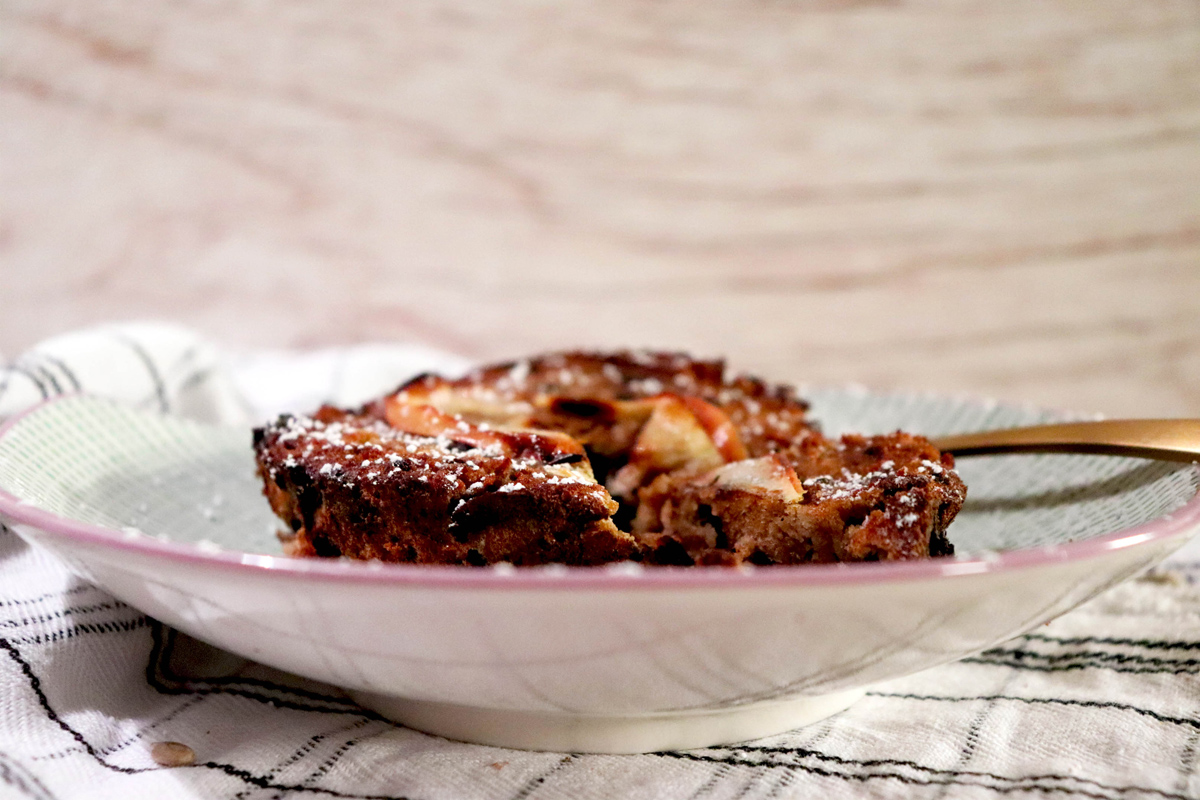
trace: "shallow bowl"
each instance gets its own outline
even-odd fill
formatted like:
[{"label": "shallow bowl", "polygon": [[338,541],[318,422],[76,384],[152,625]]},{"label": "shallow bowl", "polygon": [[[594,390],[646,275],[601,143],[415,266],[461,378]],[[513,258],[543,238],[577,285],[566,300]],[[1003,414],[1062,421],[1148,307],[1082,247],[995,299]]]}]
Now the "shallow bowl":
[{"label": "shallow bowl", "polygon": [[[94,397],[68,397],[37,407],[0,429],[0,515],[24,538],[59,555],[76,573],[146,613],[211,644],[266,664],[346,688],[361,703],[415,728],[463,740],[521,748],[585,752],[632,752],[708,746],[763,736],[812,722],[848,706],[871,685],[969,655],[1038,626],[1164,558],[1200,527],[1200,474],[1194,466],[1095,456],[1047,455],[980,458],[960,461],[969,501],[949,531],[959,556],[925,561],[756,568],[641,568],[630,563],[601,568],[510,568],[430,567],[289,558],[279,554],[275,520],[259,490],[248,429],[219,428],[140,412]],[[1054,414],[973,400],[832,390],[810,393],[815,415],[830,431],[905,429],[928,434],[1045,422]]]}]

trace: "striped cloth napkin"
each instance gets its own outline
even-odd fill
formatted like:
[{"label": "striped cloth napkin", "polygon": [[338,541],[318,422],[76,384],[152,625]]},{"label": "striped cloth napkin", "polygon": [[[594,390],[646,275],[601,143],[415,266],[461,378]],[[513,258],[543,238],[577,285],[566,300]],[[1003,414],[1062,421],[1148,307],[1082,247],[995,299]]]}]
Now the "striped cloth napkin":
[{"label": "striped cloth napkin", "polygon": [[[172,630],[73,576],[58,562],[0,527],[0,798],[355,798],[546,800],[611,797],[718,798],[904,797],[1200,798],[1200,562],[1192,545],[1154,572],[1113,590],[1031,634],[954,664],[878,686],[849,710],[805,729],[735,746],[631,756],[532,753],[452,742],[399,727],[356,706],[336,689],[244,661]],[[0,418],[48,396],[79,389],[205,420],[246,421],[328,400],[352,404],[424,369],[458,370],[463,361],[414,346],[372,346],[311,353],[259,353],[230,359],[184,329],[144,324],[104,327],[49,340],[0,370]]]}]

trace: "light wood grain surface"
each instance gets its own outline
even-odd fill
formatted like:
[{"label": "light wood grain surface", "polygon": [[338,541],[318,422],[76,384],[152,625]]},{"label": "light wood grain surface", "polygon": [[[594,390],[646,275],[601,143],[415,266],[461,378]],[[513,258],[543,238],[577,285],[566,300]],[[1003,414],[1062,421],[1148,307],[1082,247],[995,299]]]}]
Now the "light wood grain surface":
[{"label": "light wood grain surface", "polygon": [[1192,0],[1015,0],[699,0],[343,2],[339,0],[168,3],[5,0],[0,18],[0,351],[11,354],[46,335],[100,320],[158,316],[193,325],[232,347],[313,346],[379,339],[421,340],[485,359],[573,345],[670,347],[728,356],[736,366],[778,378],[966,392],[1119,415],[1200,415],[1200,4]]}]

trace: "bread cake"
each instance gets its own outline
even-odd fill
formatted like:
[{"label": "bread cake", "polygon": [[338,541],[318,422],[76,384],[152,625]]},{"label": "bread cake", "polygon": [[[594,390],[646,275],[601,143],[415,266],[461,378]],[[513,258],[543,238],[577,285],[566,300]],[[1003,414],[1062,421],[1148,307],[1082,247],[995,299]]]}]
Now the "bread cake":
[{"label": "bread cake", "polygon": [[743,376],[726,378],[723,362],[695,360],[681,354],[628,352],[606,354],[574,352],[485,367],[456,380],[424,374],[356,411],[324,407],[310,417],[287,415],[255,432],[255,451],[272,509],[290,526],[285,548],[293,554],[438,564],[593,565],[630,559],[656,565],[759,565],[909,559],[951,554],[945,530],[961,507],[966,491],[949,454],[941,454],[924,438],[900,432],[877,436],[826,437],[808,416],[808,407],[790,388]]}]

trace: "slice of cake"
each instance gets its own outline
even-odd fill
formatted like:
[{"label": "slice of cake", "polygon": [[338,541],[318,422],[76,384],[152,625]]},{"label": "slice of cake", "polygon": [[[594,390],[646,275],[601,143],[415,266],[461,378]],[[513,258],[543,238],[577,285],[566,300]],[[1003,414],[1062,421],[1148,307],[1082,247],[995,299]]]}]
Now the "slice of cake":
[{"label": "slice of cake", "polygon": [[628,559],[654,564],[782,564],[918,558],[952,553],[945,530],[961,507],[966,492],[949,455],[940,454],[926,439],[904,433],[833,440],[821,434],[792,390],[743,376],[726,380],[722,362],[693,360],[679,354],[627,353],[563,353],[487,367],[455,380],[426,375],[353,412],[324,407],[311,418],[288,416],[256,432],[256,451],[267,495],[276,513],[290,525],[289,553],[416,563],[471,564],[595,564]]},{"label": "slice of cake", "polygon": [[564,437],[486,431],[459,421],[437,433],[407,433],[374,419],[325,407],[312,418],[287,416],[256,432],[255,443],[268,501],[292,530],[285,547],[293,555],[340,556],[395,562],[481,565],[505,561],[515,564],[597,564],[630,558],[637,549],[630,534],[617,530],[611,518],[618,507],[603,487],[596,483],[585,456]]}]

